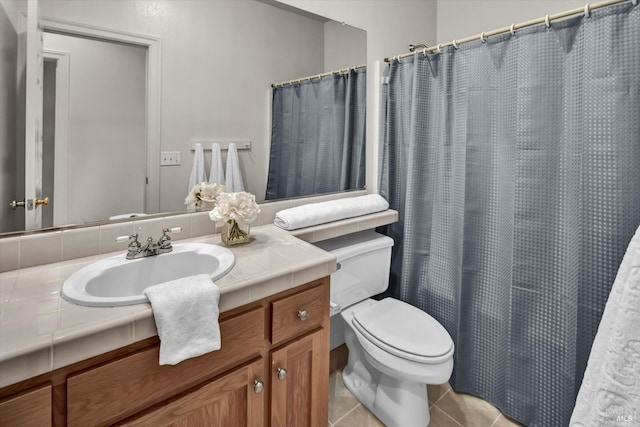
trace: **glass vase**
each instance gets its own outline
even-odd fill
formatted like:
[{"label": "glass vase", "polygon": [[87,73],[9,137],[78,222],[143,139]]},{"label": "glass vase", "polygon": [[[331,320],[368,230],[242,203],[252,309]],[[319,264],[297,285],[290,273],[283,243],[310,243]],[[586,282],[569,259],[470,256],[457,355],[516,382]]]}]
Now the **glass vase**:
[{"label": "glass vase", "polygon": [[241,224],[234,220],[229,220],[223,224],[221,232],[221,239],[223,243],[227,246],[233,246],[250,242],[250,224]]}]

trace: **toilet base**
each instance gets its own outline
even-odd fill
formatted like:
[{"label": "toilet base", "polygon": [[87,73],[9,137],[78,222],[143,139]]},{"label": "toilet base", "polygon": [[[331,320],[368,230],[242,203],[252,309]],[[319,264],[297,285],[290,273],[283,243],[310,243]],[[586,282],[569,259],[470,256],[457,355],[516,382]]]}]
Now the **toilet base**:
[{"label": "toilet base", "polygon": [[342,376],[345,387],[368,409],[388,427],[424,427],[428,425],[430,419],[426,384],[397,379],[382,373],[361,360],[353,360],[350,354],[349,362],[343,371]]}]

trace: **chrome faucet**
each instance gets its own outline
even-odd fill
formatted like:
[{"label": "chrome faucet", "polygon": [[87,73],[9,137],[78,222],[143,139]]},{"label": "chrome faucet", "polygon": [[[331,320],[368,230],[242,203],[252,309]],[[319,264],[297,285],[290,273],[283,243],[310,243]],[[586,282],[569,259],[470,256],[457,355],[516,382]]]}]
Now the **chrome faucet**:
[{"label": "chrome faucet", "polygon": [[152,237],[148,237],[146,245],[142,246],[138,240],[138,234],[136,233],[129,236],[120,236],[116,238],[116,241],[121,242],[119,241],[129,240],[126,257],[129,260],[157,255],[170,252],[173,250],[169,233],[182,231],[182,227],[177,227],[170,229],[164,227],[162,236],[155,242]]}]

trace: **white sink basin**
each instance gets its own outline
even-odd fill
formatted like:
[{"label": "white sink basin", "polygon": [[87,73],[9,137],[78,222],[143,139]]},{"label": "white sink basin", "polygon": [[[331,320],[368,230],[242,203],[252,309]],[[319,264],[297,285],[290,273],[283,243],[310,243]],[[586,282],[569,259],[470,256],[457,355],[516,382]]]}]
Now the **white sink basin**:
[{"label": "white sink basin", "polygon": [[227,249],[216,245],[192,243],[173,245],[173,252],[131,260],[127,260],[124,253],[91,264],[73,273],[62,285],[62,296],[69,301],[83,306],[120,306],[149,302],[143,292],[149,286],[198,274],[209,274],[213,280],[219,279],[231,270],[235,263],[235,255]]}]

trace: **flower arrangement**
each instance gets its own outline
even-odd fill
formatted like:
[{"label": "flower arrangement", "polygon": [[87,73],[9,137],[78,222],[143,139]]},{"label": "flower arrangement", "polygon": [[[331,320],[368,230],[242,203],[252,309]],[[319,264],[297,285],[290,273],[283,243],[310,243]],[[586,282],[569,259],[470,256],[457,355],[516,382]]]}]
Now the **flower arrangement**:
[{"label": "flower arrangement", "polygon": [[221,194],[226,193],[227,189],[224,185],[214,183],[202,182],[195,185],[185,199],[184,205],[190,205],[194,204],[197,208],[201,208],[210,209],[214,207],[217,199]]},{"label": "flower arrangement", "polygon": [[224,243],[228,245],[232,245],[247,242],[249,238],[249,224],[257,218],[260,210],[253,194],[246,192],[228,193],[224,192],[217,195],[215,207],[209,213],[210,218],[218,224],[223,226],[221,236]]}]

